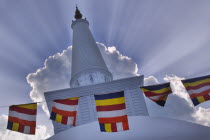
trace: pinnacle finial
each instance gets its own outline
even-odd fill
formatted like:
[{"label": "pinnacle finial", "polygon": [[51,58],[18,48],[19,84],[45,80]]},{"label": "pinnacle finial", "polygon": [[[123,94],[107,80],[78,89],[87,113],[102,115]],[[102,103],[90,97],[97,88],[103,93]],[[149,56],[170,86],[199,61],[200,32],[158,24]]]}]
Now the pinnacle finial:
[{"label": "pinnacle finial", "polygon": [[77,6],[76,4],[76,6],[75,17],[74,15],[75,19],[81,19],[82,17],[82,15],[79,10]]}]

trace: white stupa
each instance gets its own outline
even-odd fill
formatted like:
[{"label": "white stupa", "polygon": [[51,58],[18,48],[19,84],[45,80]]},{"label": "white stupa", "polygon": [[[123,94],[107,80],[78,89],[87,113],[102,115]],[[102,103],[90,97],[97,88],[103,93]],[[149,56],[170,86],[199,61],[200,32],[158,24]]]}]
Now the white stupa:
[{"label": "white stupa", "polygon": [[[146,105],[142,91],[138,88],[143,85],[143,76],[139,76],[117,80],[113,80],[112,75],[109,71],[98,48],[93,36],[89,28],[89,22],[85,19],[83,19],[80,11],[76,7],[75,18],[76,20],[72,22],[73,36],[72,68],[72,77],[70,81],[70,88],[56,91],[45,92],[45,96],[49,110],[51,113],[52,104],[52,100],[58,99],[62,99],[81,96],[79,103],[77,119],[77,127],[73,127],[57,123],[53,121],[54,131],[55,135],[48,139],[53,140],[65,140],[69,139],[76,140],[105,140],[109,139],[114,140],[176,140],[210,140],[210,128],[203,126],[187,122],[163,118],[155,118],[149,117],[148,111]],[[111,133],[101,132],[97,120],[94,97],[94,94],[102,94],[116,92],[119,91],[124,91],[126,99],[126,110],[129,117],[129,122],[130,130],[126,131]]]}]

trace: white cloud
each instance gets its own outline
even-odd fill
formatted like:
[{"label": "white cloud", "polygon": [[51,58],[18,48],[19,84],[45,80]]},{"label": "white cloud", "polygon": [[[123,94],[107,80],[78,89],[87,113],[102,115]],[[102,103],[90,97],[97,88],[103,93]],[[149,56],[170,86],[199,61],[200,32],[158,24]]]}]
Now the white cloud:
[{"label": "white cloud", "polygon": [[36,135],[30,135],[17,132],[5,129],[7,128],[7,126],[8,116],[6,115],[1,115],[0,118],[0,139],[3,140],[15,140],[13,139],[18,140],[43,140],[49,137],[51,134],[50,135],[47,131],[47,127],[43,125],[38,125],[36,129]]},{"label": "white cloud", "polygon": [[[36,102],[44,101],[44,94],[42,94],[46,91],[56,90],[60,89],[67,88],[69,87],[69,83],[71,75],[71,58],[72,48],[71,46],[69,47],[61,53],[58,53],[54,55],[47,58],[44,63],[44,67],[39,69],[34,73],[30,73],[26,78],[28,83],[29,83],[32,88],[30,95],[31,99]],[[47,111],[46,105],[44,102],[42,106],[45,111],[46,113]]]},{"label": "white cloud", "polygon": [[159,84],[159,81],[153,76],[149,76],[149,77],[144,79],[144,86],[155,85],[155,84]]},{"label": "white cloud", "polygon": [[[203,125],[210,126],[210,109],[206,109],[201,106],[204,104],[199,105],[198,107],[194,107],[190,98],[183,85],[180,80],[184,79],[184,78],[176,76],[171,76],[173,77],[167,76],[163,79],[168,82],[171,81],[171,85],[173,92],[173,94],[169,95],[166,103],[164,108],[160,107],[150,100],[146,98],[146,100],[148,107],[149,112],[151,116],[159,116],[166,117],[183,120],[192,122],[197,123]],[[155,77],[151,76],[149,78],[145,78],[145,82],[147,82],[147,85],[154,84],[156,83],[154,82],[155,80],[157,85],[159,83],[157,79]]]},{"label": "white cloud", "polygon": [[136,76],[138,71],[138,68],[136,63],[130,58],[126,56],[124,56],[117,50],[115,46],[110,47],[106,47],[105,45],[101,43],[97,43],[101,53],[105,61],[108,68],[112,74],[115,80],[116,79],[120,79],[128,77]]}]

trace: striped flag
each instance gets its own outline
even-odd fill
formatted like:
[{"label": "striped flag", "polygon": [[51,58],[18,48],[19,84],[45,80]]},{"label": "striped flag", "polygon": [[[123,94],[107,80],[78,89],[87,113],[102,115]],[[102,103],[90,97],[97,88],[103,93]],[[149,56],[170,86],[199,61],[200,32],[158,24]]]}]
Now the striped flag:
[{"label": "striped flag", "polygon": [[195,106],[203,102],[210,100],[210,75],[207,76],[199,77],[191,79],[183,80],[182,81],[182,82],[186,89],[194,105]]},{"label": "striped flag", "polygon": [[158,104],[159,105],[164,107],[166,101],[169,94],[173,93],[172,92],[170,85],[170,83],[165,83],[163,84],[148,86],[141,87],[142,91],[144,92],[146,97],[147,97]]},{"label": "striped flag", "polygon": [[36,124],[37,105],[37,104],[38,103],[32,103],[32,104],[14,105],[10,106],[9,109],[9,113],[8,120],[7,129],[14,131],[15,131],[27,134],[35,134]]},{"label": "striped flag", "polygon": [[76,121],[77,109],[78,105],[79,97],[75,97],[73,98],[64,99],[54,100],[53,103],[52,110],[51,114],[50,119],[62,124],[76,126]]},{"label": "striped flag", "polygon": [[95,95],[95,99],[97,114],[100,127],[100,130],[103,132],[115,132],[129,130],[128,118],[126,113],[126,109],[124,93],[123,91],[119,92],[100,95]]}]

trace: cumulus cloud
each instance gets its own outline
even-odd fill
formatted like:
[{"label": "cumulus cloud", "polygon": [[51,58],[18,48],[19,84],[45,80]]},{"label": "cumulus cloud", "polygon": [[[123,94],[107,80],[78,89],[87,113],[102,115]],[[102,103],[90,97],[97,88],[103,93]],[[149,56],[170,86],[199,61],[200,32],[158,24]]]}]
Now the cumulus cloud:
[{"label": "cumulus cloud", "polygon": [[13,139],[18,140],[43,140],[49,137],[51,134],[50,135],[47,131],[47,127],[43,125],[38,125],[36,129],[36,135],[29,135],[13,131],[12,131],[5,129],[7,126],[8,116],[6,115],[1,115],[0,118],[0,139],[3,140],[15,140]]},{"label": "cumulus cloud", "polygon": [[117,50],[115,46],[110,47],[106,47],[105,45],[101,43],[97,43],[101,53],[104,59],[109,70],[112,74],[114,79],[120,79],[128,77],[130,77],[135,76],[140,74],[136,73],[138,72],[138,68],[136,63],[130,58],[126,56],[124,56]]},{"label": "cumulus cloud", "polygon": [[[47,91],[69,88],[69,82],[71,78],[71,65],[72,51],[72,47],[70,46],[65,50],[61,53],[58,53],[46,59],[44,63],[44,67],[39,69],[34,73],[30,73],[27,77],[27,81],[30,85],[32,88],[31,93],[30,91],[30,96],[32,100],[37,102],[42,101],[44,101],[44,92]],[[97,43],[97,44],[104,59],[110,71],[113,75],[114,79],[118,79],[137,75],[138,70],[137,65],[136,63],[132,61],[132,59],[126,56],[123,56],[114,46],[112,47],[106,47],[105,45],[101,43]],[[46,104],[43,104],[43,109],[47,112]]]},{"label": "cumulus cloud", "polygon": [[[180,80],[184,79],[183,77],[173,76],[167,76],[163,79],[168,82],[171,81],[171,86],[173,93],[174,94],[169,95],[165,106],[164,108],[160,107],[150,100],[146,98],[146,100],[149,112],[151,116],[157,116],[166,117],[183,120],[192,122],[208,126],[210,126],[210,109],[206,109],[202,107],[201,108],[202,104],[197,107],[194,107],[190,98],[183,85]],[[159,82],[155,77],[151,76],[149,78],[145,78],[145,82],[147,85],[158,84]]]},{"label": "cumulus cloud", "polygon": [[44,91],[53,90],[64,88],[67,88],[69,85],[69,80],[71,76],[71,56],[72,48],[71,46],[69,47],[61,53],[58,53],[54,55],[47,58],[44,63],[44,67],[39,69],[34,73],[29,74],[27,77],[27,82],[31,85],[32,89],[31,93],[30,94],[31,99],[35,101],[43,101],[43,93]]},{"label": "cumulus cloud", "polygon": [[149,77],[144,79],[144,86],[155,85],[155,84],[159,84],[159,81],[153,76],[149,76]]},{"label": "cumulus cloud", "polygon": [[[47,58],[44,63],[44,67],[39,69],[34,73],[30,73],[26,78],[28,83],[29,83],[32,88],[30,95],[31,99],[35,102],[40,102],[45,100],[44,98],[44,94],[42,94],[46,91],[56,90],[66,88],[70,87],[69,86],[69,82],[71,75],[71,60],[72,48],[71,46],[69,47],[61,53],[58,53],[54,55]],[[45,102],[44,104],[43,102],[42,107],[46,113],[48,113],[47,110]]]}]

